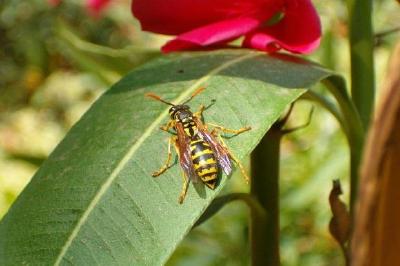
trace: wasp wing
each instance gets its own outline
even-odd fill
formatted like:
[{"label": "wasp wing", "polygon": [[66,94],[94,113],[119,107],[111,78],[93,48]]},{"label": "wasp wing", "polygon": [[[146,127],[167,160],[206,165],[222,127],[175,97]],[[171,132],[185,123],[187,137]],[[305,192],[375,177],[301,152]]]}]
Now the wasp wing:
[{"label": "wasp wing", "polygon": [[222,145],[218,141],[206,128],[203,124],[198,118],[194,118],[199,131],[198,133],[202,139],[209,143],[213,151],[216,156],[218,163],[225,173],[225,174],[229,175],[232,171],[232,165],[229,154],[229,151]]},{"label": "wasp wing", "polygon": [[191,156],[190,145],[190,138],[185,134],[183,126],[181,123],[176,123],[176,129],[178,138],[177,139],[177,144],[179,152],[179,156],[180,164],[183,170],[185,175],[192,181],[195,183],[199,182],[198,181],[198,177],[194,169],[194,168]]}]

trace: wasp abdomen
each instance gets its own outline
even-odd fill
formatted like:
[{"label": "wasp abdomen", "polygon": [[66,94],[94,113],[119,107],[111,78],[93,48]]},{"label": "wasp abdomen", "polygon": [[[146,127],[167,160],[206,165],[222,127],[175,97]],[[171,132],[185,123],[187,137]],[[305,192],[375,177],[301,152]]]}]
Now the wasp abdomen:
[{"label": "wasp abdomen", "polygon": [[198,138],[191,141],[190,144],[191,155],[193,163],[194,168],[197,174],[200,178],[209,188],[214,189],[216,185],[217,181],[218,173],[218,167],[215,155],[211,149],[208,143],[202,139]]}]

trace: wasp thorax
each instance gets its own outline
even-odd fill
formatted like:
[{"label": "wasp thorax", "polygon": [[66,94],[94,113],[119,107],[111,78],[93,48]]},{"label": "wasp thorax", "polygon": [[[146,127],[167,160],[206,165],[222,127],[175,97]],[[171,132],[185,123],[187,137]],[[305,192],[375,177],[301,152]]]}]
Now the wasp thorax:
[{"label": "wasp thorax", "polygon": [[190,110],[190,107],[186,105],[175,105],[177,106],[172,106],[169,110],[169,112],[171,119],[177,119],[181,121],[188,117],[192,116],[192,114]]}]

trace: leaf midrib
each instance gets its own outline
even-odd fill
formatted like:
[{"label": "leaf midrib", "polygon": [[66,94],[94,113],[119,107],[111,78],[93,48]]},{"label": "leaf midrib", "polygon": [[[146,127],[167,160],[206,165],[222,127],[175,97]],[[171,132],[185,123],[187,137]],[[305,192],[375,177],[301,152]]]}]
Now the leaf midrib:
[{"label": "leaf midrib", "polygon": [[[118,175],[146,139],[150,136],[152,132],[162,121],[168,114],[168,108],[166,108],[147,128],[142,135],[131,147],[122,158],[116,167],[97,192],[77,223],[62,248],[54,264],[58,266],[67,252],[73,241],[76,237],[92,211]],[[215,68],[199,79],[191,86],[177,97],[174,102],[177,103],[181,102],[185,99],[212,76],[231,66],[246,60],[260,55],[260,53],[252,52],[249,54],[242,55],[234,59],[228,61]]]}]

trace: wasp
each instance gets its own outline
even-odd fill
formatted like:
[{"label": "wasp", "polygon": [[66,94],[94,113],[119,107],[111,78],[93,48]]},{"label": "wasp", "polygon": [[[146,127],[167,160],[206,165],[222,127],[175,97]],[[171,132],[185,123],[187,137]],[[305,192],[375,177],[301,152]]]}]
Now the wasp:
[{"label": "wasp", "polygon": [[[147,93],[146,96],[172,106],[169,110],[170,120],[166,125],[160,127],[160,129],[172,134],[168,142],[168,153],[166,161],[160,169],[152,174],[153,177],[157,177],[171,167],[171,159],[172,155],[171,148],[173,144],[178,155],[183,175],[183,186],[178,201],[181,205],[185,198],[190,180],[195,184],[200,180],[208,187],[214,190],[217,184],[219,171],[221,168],[228,176],[232,171],[232,160],[237,164],[248,183],[249,178],[241,163],[229,150],[221,137],[220,132],[229,133],[236,135],[252,129],[248,126],[237,130],[225,128],[221,126],[211,123],[203,124],[203,111],[207,108],[201,104],[199,111],[192,113],[189,106],[185,104],[189,102],[206,88],[201,87],[194,92],[188,99],[181,104],[174,104],[164,100],[159,96],[152,93]],[[214,127],[210,132],[208,126]],[[171,133],[170,129],[174,130]]]}]

